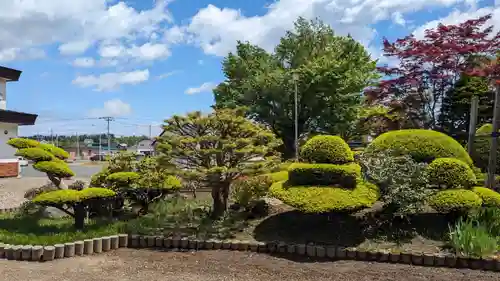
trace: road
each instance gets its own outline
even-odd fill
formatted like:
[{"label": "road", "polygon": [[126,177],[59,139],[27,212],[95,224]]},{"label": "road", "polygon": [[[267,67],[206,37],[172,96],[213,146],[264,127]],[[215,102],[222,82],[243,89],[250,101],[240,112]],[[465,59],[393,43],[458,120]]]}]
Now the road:
[{"label": "road", "polygon": [[[69,165],[72,170],[74,171],[76,179],[77,178],[89,178],[93,175],[98,172],[102,169],[102,165],[82,165],[82,163],[70,163]],[[32,166],[31,164],[26,167],[23,168],[22,175],[24,177],[46,177],[46,174],[35,170]]]}]

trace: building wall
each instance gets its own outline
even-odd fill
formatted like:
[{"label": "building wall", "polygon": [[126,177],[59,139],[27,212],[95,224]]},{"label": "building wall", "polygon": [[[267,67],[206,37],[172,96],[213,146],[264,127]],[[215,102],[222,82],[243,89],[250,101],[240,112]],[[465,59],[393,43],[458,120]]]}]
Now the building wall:
[{"label": "building wall", "polygon": [[0,78],[0,109],[2,110],[6,110],[6,98],[7,100],[6,94],[7,96],[6,89],[6,80],[2,78]]},{"label": "building wall", "polygon": [[18,125],[16,124],[4,123],[0,122],[0,159],[16,159],[15,155],[16,149],[13,148],[7,144],[7,142],[10,138],[14,138],[18,137]]}]

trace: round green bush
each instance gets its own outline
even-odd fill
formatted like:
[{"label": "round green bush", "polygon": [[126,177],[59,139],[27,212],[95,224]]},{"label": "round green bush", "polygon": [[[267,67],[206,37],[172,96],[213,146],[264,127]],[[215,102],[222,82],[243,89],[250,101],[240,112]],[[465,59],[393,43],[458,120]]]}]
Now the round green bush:
[{"label": "round green bush", "polygon": [[117,173],[113,173],[106,177],[106,181],[110,184],[117,186],[129,186],[135,183],[140,179],[140,175],[138,173],[134,172],[115,172]]},{"label": "round green bush", "polygon": [[465,149],[457,141],[445,134],[431,130],[417,129],[411,129],[407,130],[400,130],[390,131],[380,135],[369,144],[365,150],[367,154],[380,152],[389,150],[398,155],[410,155],[416,161],[429,163],[438,158],[456,158],[464,161],[467,165],[472,166],[472,160]]},{"label": "round green bush", "polygon": [[325,186],[339,185],[346,188],[354,188],[356,183],[356,179],[361,176],[361,169],[360,165],[356,163],[340,164],[321,164],[299,163],[294,163],[289,168],[288,182],[292,185],[327,185]]},{"label": "round green bush", "polygon": [[25,158],[36,162],[43,161],[49,161],[53,159],[53,155],[50,153],[40,148],[36,147],[37,148],[29,148],[19,149],[15,154],[16,156],[20,156]]},{"label": "round green bush", "polygon": [[63,149],[51,144],[42,143],[38,146],[42,149],[49,152],[57,158],[62,160],[70,158],[69,157],[69,153],[67,152]]},{"label": "round green bush", "polygon": [[483,204],[483,206],[488,207],[500,207],[500,194],[497,192],[491,189],[484,187],[474,187],[473,190],[482,200]]},{"label": "round green bush", "polygon": [[427,168],[428,177],[430,185],[435,185],[439,187],[452,188],[469,188],[476,183],[476,177],[472,169],[464,162],[458,159],[452,158],[436,158]]},{"label": "round green bush", "polygon": [[334,187],[329,187],[321,186],[317,187],[305,186],[288,186],[287,182],[279,182],[275,183],[271,186],[269,191],[270,195],[299,210],[306,213],[346,212],[359,210],[359,209],[371,207],[379,197],[379,191],[377,186],[371,183],[358,179],[358,183],[354,189],[346,189]]},{"label": "round green bush", "polygon": [[431,207],[437,211],[441,213],[448,213],[458,211],[467,211],[467,210],[479,207],[482,205],[482,201],[480,197],[474,192],[470,190],[464,189],[451,189],[440,191],[430,197],[428,202]]},{"label": "round green bush", "polygon": [[9,140],[8,139],[7,144],[17,149],[20,149],[37,147],[41,144],[38,141],[30,139],[22,138],[13,138]]},{"label": "round green bush", "polygon": [[325,135],[319,135],[313,137],[306,142],[302,147],[300,153],[301,158],[308,162],[313,163],[338,164],[342,164],[352,162],[354,161],[353,153],[346,142],[341,138],[337,136]]},{"label": "round green bush", "polygon": [[64,178],[73,177],[74,173],[69,167],[66,163],[52,160],[50,161],[43,161],[35,163],[33,166],[36,170],[50,174],[51,174],[57,177]]},{"label": "round green bush", "polygon": [[279,171],[281,172],[277,172],[266,174],[264,175],[269,177],[273,183],[281,181],[285,181],[288,180],[288,171]]},{"label": "round green bush", "polygon": [[97,198],[106,198],[116,196],[116,193],[112,190],[105,188],[89,187],[79,191],[80,200],[94,199]]},{"label": "round green bush", "polygon": [[[473,145],[473,149],[471,155],[475,165],[483,171],[487,171],[490,152],[491,140],[491,134],[493,131],[492,124],[485,124],[479,128],[476,132],[476,136]],[[497,157],[496,172],[498,175],[500,172],[500,157]],[[497,154],[500,153],[500,146],[497,150]]]}]

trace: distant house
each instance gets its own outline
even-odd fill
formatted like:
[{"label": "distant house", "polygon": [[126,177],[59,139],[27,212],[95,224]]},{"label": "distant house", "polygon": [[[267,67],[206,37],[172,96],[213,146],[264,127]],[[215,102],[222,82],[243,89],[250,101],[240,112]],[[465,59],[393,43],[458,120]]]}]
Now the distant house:
[{"label": "distant house", "polygon": [[154,141],[149,139],[139,141],[136,145],[130,147],[127,149],[129,152],[133,152],[138,154],[149,155],[153,155],[155,151],[153,145]]},{"label": "distant house", "polygon": [[7,142],[9,139],[18,137],[18,127],[24,125],[34,125],[37,118],[37,114],[32,114],[8,110],[7,109],[7,91],[6,86],[8,82],[18,81],[21,75],[21,71],[0,66],[0,177],[14,177],[19,175],[19,159],[14,155],[16,150],[8,145]]}]

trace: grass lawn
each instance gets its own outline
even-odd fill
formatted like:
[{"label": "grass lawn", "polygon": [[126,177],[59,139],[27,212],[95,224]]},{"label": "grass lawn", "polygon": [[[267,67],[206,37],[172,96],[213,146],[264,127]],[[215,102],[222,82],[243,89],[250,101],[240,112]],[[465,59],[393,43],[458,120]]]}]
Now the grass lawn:
[{"label": "grass lawn", "polygon": [[72,218],[44,219],[37,219],[33,217],[21,217],[8,214],[0,214],[0,242],[7,244],[26,245],[51,245],[59,243],[71,242],[86,239],[118,234],[122,228],[124,222],[94,221],[90,221],[86,222],[86,227],[84,231],[75,231]]}]

